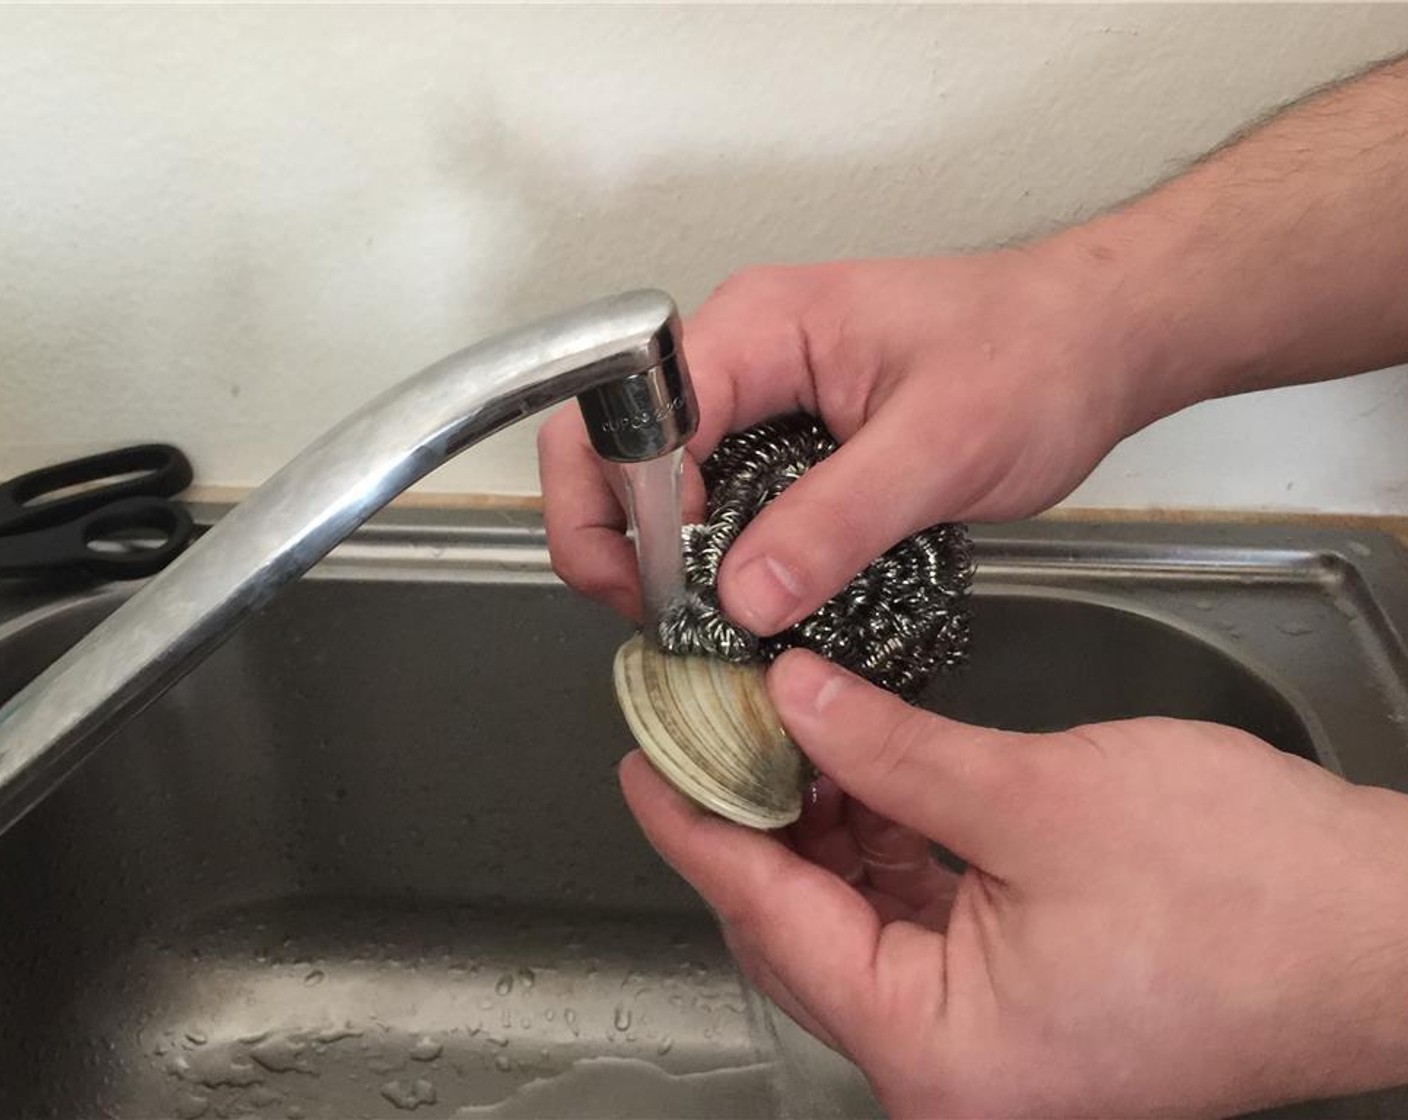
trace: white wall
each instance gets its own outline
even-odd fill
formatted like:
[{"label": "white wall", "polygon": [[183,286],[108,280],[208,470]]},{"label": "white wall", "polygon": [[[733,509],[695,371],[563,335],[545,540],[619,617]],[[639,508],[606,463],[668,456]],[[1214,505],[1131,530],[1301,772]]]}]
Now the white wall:
[{"label": "white wall", "polygon": [[[1090,212],[1161,176],[1245,120],[1305,87],[1408,46],[1408,6],[960,7],[0,8],[0,473],[120,441],[163,437],[188,446],[206,483],[256,483],[355,404],[443,353],[523,318],[628,285],[662,285],[690,308],[730,271],[750,262],[925,251],[979,245]],[[1129,441],[1075,497],[1076,504],[1267,507],[1408,512],[1408,382],[1401,372],[1200,408]],[[532,493],[537,488],[531,430],[525,425],[471,452],[429,480],[434,489]]]}]

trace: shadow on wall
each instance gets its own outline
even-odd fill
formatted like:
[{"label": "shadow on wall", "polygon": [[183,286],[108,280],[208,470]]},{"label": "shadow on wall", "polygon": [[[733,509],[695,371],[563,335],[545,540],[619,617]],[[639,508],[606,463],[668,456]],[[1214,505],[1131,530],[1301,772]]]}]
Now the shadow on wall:
[{"label": "shadow on wall", "polygon": [[[513,251],[497,260],[498,275],[466,278],[475,291],[472,318],[505,327],[614,289],[664,285],[689,310],[729,275],[748,265],[971,250],[1053,230],[1081,213],[1044,218],[1027,183],[1040,182],[1043,168],[1033,165],[1024,176],[1006,175],[1000,186],[987,176],[998,160],[986,145],[994,132],[962,138],[938,130],[904,148],[860,151],[852,158],[796,160],[770,164],[735,155],[694,162],[675,153],[604,191],[569,175],[562,160],[535,146],[531,136],[513,136],[492,108],[481,117],[442,134],[446,173],[492,212],[506,215],[516,230]],[[956,229],[943,218],[947,210],[972,212],[976,209],[988,216],[979,230]],[[1021,213],[1021,219],[1002,221],[1001,213]]]},{"label": "shadow on wall", "polygon": [[[467,318],[493,331],[607,292],[638,286],[663,286],[690,312],[724,278],[749,264],[968,251],[1045,233],[1117,202],[1176,171],[1254,116],[1322,81],[1362,65],[1363,41],[1315,41],[1325,17],[1313,10],[1276,9],[1258,32],[1260,51],[1241,68],[1227,66],[1229,42],[1250,41],[1246,11],[1203,10],[1194,20],[1185,9],[1075,9],[1034,17],[1030,9],[947,10],[945,24],[973,57],[946,57],[938,46],[929,81],[912,92],[935,111],[904,115],[912,127],[887,127],[886,105],[869,106],[877,127],[803,153],[797,146],[732,146],[724,155],[696,145],[647,146],[650,156],[613,180],[571,173],[574,154],[544,147],[535,131],[513,129],[512,105],[501,104],[493,87],[472,88],[435,132],[439,167],[450,187],[512,225],[511,253],[496,253],[460,286]],[[451,490],[531,488],[534,424],[503,433],[431,484]],[[580,138],[578,152],[596,153],[614,141],[608,119],[598,132]],[[1034,23],[1054,31],[1049,49],[1033,46]],[[1408,44],[1408,18],[1399,17],[1400,42]]]},{"label": "shadow on wall", "polygon": [[[52,222],[40,233],[0,220],[0,406],[0,463],[29,466],[16,447],[49,457],[158,433],[190,445],[201,477],[225,483],[256,483],[355,405],[424,364],[491,332],[616,289],[660,285],[690,311],[726,276],[749,264],[964,250],[1050,229],[1131,194],[1220,139],[1255,112],[1408,40],[1408,8],[1118,6],[633,9],[629,17],[576,8],[197,10],[158,18],[123,9],[73,35],[89,65],[37,65],[30,83],[58,110],[95,105],[79,157],[46,143],[48,116],[21,113],[43,155],[28,203]],[[520,490],[531,485],[531,425],[519,425],[454,473],[461,488]],[[660,98],[639,116],[656,132],[635,143],[629,98]],[[86,97],[94,73],[123,97]],[[636,90],[628,66],[646,57]]]},{"label": "shadow on wall", "polygon": [[[1327,50],[1318,55],[1302,46],[1322,17],[1280,8],[1268,22],[1259,56],[1241,73],[1207,60],[1228,57],[1225,42],[1246,15],[1206,10],[1191,29],[1184,12],[1077,8],[1038,65],[1003,64],[964,70],[937,56],[929,86],[914,92],[936,109],[896,144],[894,129],[882,129],[885,141],[857,134],[836,145],[838,154],[779,153],[776,159],[684,149],[662,154],[606,188],[568,173],[571,161],[514,132],[490,88],[466,98],[476,111],[439,127],[440,167],[452,186],[514,224],[513,253],[495,260],[496,275],[467,278],[466,310],[494,330],[616,288],[663,285],[689,310],[728,275],[749,264],[968,251],[1040,235],[1090,215],[1176,171],[1246,121],[1249,90],[1272,90],[1252,111],[1259,112],[1344,69]],[[950,12],[947,19],[980,25],[990,42],[987,61],[1001,60],[1003,40],[1032,25],[1031,11],[994,9]],[[582,139],[583,148],[613,143],[608,120],[600,133]],[[951,84],[982,81],[981,98]],[[943,101],[968,97],[958,111],[940,111]],[[1197,87],[1198,111],[1187,111],[1189,87]],[[1029,41],[1020,56],[1032,60]]]}]

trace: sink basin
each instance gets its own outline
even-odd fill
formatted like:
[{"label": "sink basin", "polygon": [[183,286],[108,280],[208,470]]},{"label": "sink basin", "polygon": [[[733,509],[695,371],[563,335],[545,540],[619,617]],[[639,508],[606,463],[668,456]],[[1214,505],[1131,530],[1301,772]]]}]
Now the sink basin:
[{"label": "sink basin", "polygon": [[[868,1116],[879,1112],[859,1072],[800,1032],[738,978],[704,907],[646,847],[619,798],[613,767],[629,741],[608,689],[610,658],[627,627],[553,581],[533,515],[393,512],[361,531],[114,739],[0,843],[0,1116],[23,1118],[629,1116],[685,1117]],[[1408,564],[1388,537],[1255,529],[1041,524],[987,531],[980,539],[972,666],[933,688],[924,703],[958,717],[1023,730],[1152,713],[1231,722],[1353,778],[1408,790],[1408,665],[1401,636],[1408,617]],[[121,601],[120,589],[0,584],[0,698],[11,694]],[[1403,1115],[1408,1093],[1315,1104],[1294,1115]]]}]

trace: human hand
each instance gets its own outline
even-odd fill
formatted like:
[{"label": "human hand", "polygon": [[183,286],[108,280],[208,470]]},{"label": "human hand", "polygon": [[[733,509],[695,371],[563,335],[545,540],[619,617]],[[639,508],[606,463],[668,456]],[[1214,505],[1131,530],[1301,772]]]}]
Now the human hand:
[{"label": "human hand", "polygon": [[[1408,1081],[1408,798],[1351,784],[1238,730],[1207,724],[1145,718],[1034,736],[964,726],[914,709],[806,652],[792,651],[772,667],[769,686],[789,732],[836,788],[825,790],[789,835],[752,832],[700,812],[666,786],[637,752],[621,765],[625,796],[653,845],[714,907],[735,955],[752,982],[814,1034],[854,1059],[891,1115],[929,1117],[1222,1115],[1288,1100],[1343,1093]],[[944,869],[930,855],[931,838],[969,863],[961,876]]]},{"label": "human hand", "polygon": [[[684,340],[702,415],[686,474],[686,513],[699,520],[704,497],[696,466],[726,433],[799,408],[822,418],[843,446],[765,509],[731,547],[720,572],[719,589],[725,612],[755,634],[772,634],[812,612],[885,549],[921,528],[946,520],[1004,520],[1035,513],[1068,494],[1115,443],[1149,418],[1133,398],[1141,361],[1136,333],[1116,317],[1117,297],[1084,281],[1078,253],[1047,253],[1039,247],[966,257],[892,260],[747,270],[725,283],[689,321]],[[568,405],[549,420],[538,439],[546,525],[555,568],[566,582],[634,617],[640,609],[636,570],[610,468],[592,451],[577,407]]]}]

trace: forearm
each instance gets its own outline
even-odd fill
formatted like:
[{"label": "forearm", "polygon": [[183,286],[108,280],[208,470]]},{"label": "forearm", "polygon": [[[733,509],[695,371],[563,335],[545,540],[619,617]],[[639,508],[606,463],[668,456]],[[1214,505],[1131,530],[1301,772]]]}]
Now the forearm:
[{"label": "forearm", "polygon": [[1053,238],[1042,248],[1075,269],[1100,305],[1108,328],[1124,334],[1138,378],[1130,420],[1136,427],[1201,399],[1279,385],[1324,380],[1408,361],[1408,57],[1304,101],[1206,159],[1187,173],[1109,214]]}]

